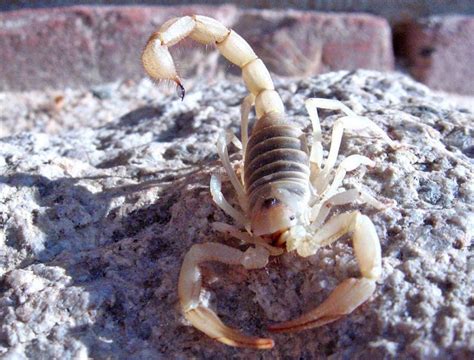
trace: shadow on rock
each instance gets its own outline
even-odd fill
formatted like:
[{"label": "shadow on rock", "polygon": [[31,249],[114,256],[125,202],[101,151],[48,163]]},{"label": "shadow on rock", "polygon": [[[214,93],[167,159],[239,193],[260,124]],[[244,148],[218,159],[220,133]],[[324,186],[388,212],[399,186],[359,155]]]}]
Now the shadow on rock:
[{"label": "shadow on rock", "polygon": [[[180,313],[174,310],[177,301],[176,284],[182,254],[187,250],[187,244],[176,241],[186,229],[186,223],[195,221],[190,213],[171,227],[173,206],[180,199],[190,199],[190,206],[195,208],[202,203],[195,195],[202,194],[208,180],[207,175],[193,178],[193,186],[188,186],[189,176],[176,177],[173,182],[150,179],[137,184],[115,185],[101,191],[94,191],[111,179],[107,176],[49,179],[44,176],[18,173],[11,176],[0,176],[0,183],[17,189],[16,196],[20,210],[15,212],[14,218],[6,221],[8,244],[12,258],[23,257],[20,267],[45,281],[45,272],[58,271],[53,277],[63,279],[64,284],[54,298],[48,314],[51,321],[57,321],[49,333],[63,333],[60,343],[71,336],[86,346],[88,355],[97,358],[104,358],[116,354],[142,354],[137,356],[154,356],[166,350],[166,343],[159,340],[160,332],[166,330],[166,322],[180,323]],[[39,291],[37,297],[26,300],[32,307],[32,313],[45,313],[34,306],[43,300]],[[61,321],[58,307],[70,309]],[[4,289],[13,288],[14,284],[9,283]],[[25,196],[32,198],[25,203]]]}]

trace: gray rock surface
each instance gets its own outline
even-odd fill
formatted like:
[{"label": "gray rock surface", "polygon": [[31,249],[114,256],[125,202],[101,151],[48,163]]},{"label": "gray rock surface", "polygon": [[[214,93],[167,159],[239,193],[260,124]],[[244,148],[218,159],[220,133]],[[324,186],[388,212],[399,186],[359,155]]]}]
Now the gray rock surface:
[{"label": "gray rock surface", "polygon": [[[382,243],[384,273],[373,298],[350,315],[330,325],[305,332],[274,336],[277,345],[270,352],[230,348],[211,340],[187,324],[180,313],[176,289],[178,274],[183,256],[193,243],[220,241],[239,247],[238,243],[211,230],[211,221],[230,221],[211,201],[208,184],[211,172],[223,172],[214,147],[218,135],[227,128],[238,131],[240,99],[246,94],[243,86],[227,82],[191,90],[183,102],[156,93],[147,82],[117,86],[101,101],[94,100],[90,112],[74,111],[74,102],[65,102],[70,109],[57,119],[61,125],[50,133],[35,131],[18,133],[14,125],[24,126],[14,112],[4,118],[5,134],[18,134],[0,139],[0,274],[0,354],[7,359],[79,358],[112,359],[209,358],[264,359],[287,358],[375,359],[390,358],[468,358],[474,355],[472,226],[473,222],[473,114],[431,94],[427,88],[401,75],[361,71],[332,73],[304,81],[276,83],[290,115],[309,129],[309,121],[303,105],[307,97],[335,98],[378,123],[402,147],[394,151],[379,140],[353,133],[344,135],[342,155],[360,153],[377,160],[376,168],[356,170],[347,178],[346,187],[358,179],[383,201],[396,200],[397,205],[380,213],[368,206],[353,205],[373,219]],[[266,269],[253,271],[211,263],[202,266],[210,302],[225,321],[251,334],[265,335],[266,324],[291,318],[319,304],[336,284],[349,276],[358,276],[358,268],[348,238],[304,260],[291,253],[272,259]],[[322,123],[326,147],[336,114],[324,111]],[[224,193],[232,199],[231,185],[224,182]],[[46,113],[41,124],[57,121]],[[72,98],[88,97],[87,93],[73,93]],[[109,108],[101,106],[108,101],[116,103]],[[240,158],[236,152],[232,157],[237,165]]]}]

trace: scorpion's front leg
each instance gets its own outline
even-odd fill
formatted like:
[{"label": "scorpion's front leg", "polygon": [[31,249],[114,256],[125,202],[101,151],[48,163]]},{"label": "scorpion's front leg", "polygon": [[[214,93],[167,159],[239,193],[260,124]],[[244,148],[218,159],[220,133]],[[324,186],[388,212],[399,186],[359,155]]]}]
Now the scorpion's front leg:
[{"label": "scorpion's front leg", "polygon": [[315,309],[304,314],[297,319],[269,326],[269,330],[273,332],[282,332],[297,331],[321,326],[332,322],[350,313],[360,305],[370,298],[375,289],[376,280],[380,278],[382,270],[381,257],[381,250],[379,240],[372,222],[368,217],[356,212],[342,214],[333,218],[325,224],[312,240],[321,246],[330,244],[347,232],[353,232],[353,247],[363,278],[348,278],[335,288],[327,299]]},{"label": "scorpion's front leg", "polygon": [[216,261],[231,265],[241,265],[248,269],[262,268],[267,264],[269,255],[268,251],[261,247],[251,248],[244,252],[222,244],[214,243],[195,244],[185,256],[179,278],[178,292],[183,313],[186,318],[192,325],[212,338],[230,346],[256,348],[259,349],[268,349],[273,347],[274,343],[272,339],[251,337],[245,335],[223,324],[217,315],[202,302],[200,297],[202,281],[201,274],[199,267],[200,263],[208,261]]}]

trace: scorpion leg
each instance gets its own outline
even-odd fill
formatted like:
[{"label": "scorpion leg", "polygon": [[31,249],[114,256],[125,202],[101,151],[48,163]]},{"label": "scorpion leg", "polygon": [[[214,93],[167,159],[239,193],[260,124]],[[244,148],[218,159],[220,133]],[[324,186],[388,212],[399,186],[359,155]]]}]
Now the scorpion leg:
[{"label": "scorpion leg", "polygon": [[[249,122],[248,120],[250,111],[255,101],[255,96],[252,94],[248,94],[250,95],[246,96],[241,105],[241,133],[242,145],[243,155],[245,156],[246,149],[248,141],[248,126]],[[244,178],[244,174],[242,171],[242,183]]]},{"label": "scorpion leg", "polygon": [[271,349],[274,345],[273,339],[265,338],[250,337],[243,334],[236,330],[224,325],[217,315],[202,302],[200,297],[202,288],[202,278],[199,266],[201,262],[212,261],[216,261],[231,265],[241,265],[248,269],[262,268],[267,264],[269,253],[263,247],[250,248],[245,252],[230,247],[222,244],[214,243],[194,244],[185,256],[180,273],[179,278],[178,292],[181,306],[185,318],[195,327],[210,337],[230,346],[255,348],[260,349]]},{"label": "scorpion leg", "polygon": [[210,190],[213,200],[224,212],[235,220],[241,227],[247,228],[251,227],[249,222],[243,213],[239,211],[234,208],[227,202],[222,193],[221,188],[221,181],[219,177],[212,174],[210,184]]},{"label": "scorpion leg", "polygon": [[[310,161],[315,162],[321,170],[323,161],[322,134],[318,112],[318,108],[330,110],[339,110],[348,116],[357,116],[353,111],[341,102],[337,100],[326,99],[322,98],[311,98],[306,100],[305,104],[312,123],[313,131],[313,148],[311,152]],[[340,143],[335,142],[334,135],[337,128],[335,123],[333,131],[333,135],[331,143],[330,155],[335,152],[336,158],[339,149]],[[328,168],[327,164],[324,168]],[[342,131],[341,136],[342,138]]]},{"label": "scorpion leg", "polygon": [[375,162],[368,158],[364,156],[360,155],[351,155],[346,158],[341,162],[336,171],[333,181],[329,187],[328,184],[328,180],[323,173],[316,176],[316,181],[314,185],[317,189],[320,194],[320,201],[321,203],[327,199],[335,194],[338,189],[342,186],[342,183],[347,172],[352,171],[359,167],[359,166],[364,165],[371,167],[375,167]]},{"label": "scorpion leg", "polygon": [[382,270],[380,243],[374,225],[368,217],[356,211],[339,215],[326,223],[311,241],[316,243],[315,250],[320,246],[330,244],[347,232],[353,232],[353,246],[362,276],[362,278],[348,278],[335,288],[326,300],[315,309],[308,312],[296,319],[269,326],[269,330],[273,332],[282,332],[297,331],[321,326],[337,320],[343,316],[348,314],[370,298],[374,291],[376,280],[380,278]]},{"label": "scorpion leg", "polygon": [[261,237],[252,235],[248,232],[244,232],[235,226],[220,222],[215,222],[211,224],[214,229],[220,232],[229,234],[233,237],[238,239],[247,244],[251,244],[265,248],[271,256],[278,256],[284,253],[283,249],[272,246],[266,242]]},{"label": "scorpion leg", "polygon": [[387,203],[383,203],[374,198],[370,193],[363,188],[361,184],[355,183],[354,186],[359,192],[361,195],[361,200],[366,203],[375,208],[378,210],[383,210],[391,207],[396,206],[397,202],[395,200],[391,199],[387,199]]},{"label": "scorpion leg", "polygon": [[311,210],[311,228],[315,230],[320,228],[325,221],[329,213],[333,206],[343,205],[360,201],[363,203],[367,203],[377,209],[380,210],[384,209],[390,206],[392,204],[385,204],[379,201],[366,191],[357,186],[358,187],[344,191],[332,196],[324,202],[314,205]]},{"label": "scorpion leg", "polygon": [[331,145],[328,157],[324,166],[324,171],[329,172],[335,165],[341,142],[344,129],[353,130],[358,130],[369,129],[384,139],[389,145],[393,147],[393,141],[387,136],[385,132],[372,121],[365,117],[354,115],[346,116],[340,118],[334,123],[331,140]]},{"label": "scorpion leg", "polygon": [[235,145],[239,150],[242,150],[242,142],[229,130],[226,135],[226,141],[227,145],[231,143]]},{"label": "scorpion leg", "polygon": [[318,170],[320,170],[322,166],[323,157],[322,134],[321,128],[320,121],[317,110],[317,99],[312,98],[305,101],[305,106],[310,117],[312,124],[313,133],[312,134],[313,138],[313,142],[310,154],[310,162],[316,165]]},{"label": "scorpion leg", "polygon": [[242,184],[239,180],[230,162],[228,153],[227,146],[230,141],[228,136],[223,135],[218,138],[217,144],[217,151],[220,158],[222,162],[228,176],[237,194],[239,204],[242,210],[245,212],[247,208],[247,202],[246,198],[245,191]]},{"label": "scorpion leg", "polygon": [[314,156],[312,151],[311,161],[317,162],[318,164],[322,163],[322,146],[319,145],[320,141],[321,133],[317,108],[342,111],[346,116],[339,118],[334,124],[331,139],[331,144],[328,156],[324,165],[321,175],[327,177],[334,166],[335,165],[341,142],[343,133],[345,129],[352,130],[360,130],[369,129],[388,143],[392,148],[395,147],[394,143],[381,128],[372,121],[365,117],[359,116],[353,111],[341,102],[337,100],[316,98],[311,98],[306,101],[306,105],[313,125],[313,135],[317,149],[314,150]]}]

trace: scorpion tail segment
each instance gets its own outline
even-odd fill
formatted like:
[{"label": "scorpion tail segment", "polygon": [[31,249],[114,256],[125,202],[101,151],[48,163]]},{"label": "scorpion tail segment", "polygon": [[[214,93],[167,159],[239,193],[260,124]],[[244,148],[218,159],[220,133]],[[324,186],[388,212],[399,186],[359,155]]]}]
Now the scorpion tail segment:
[{"label": "scorpion tail segment", "polygon": [[162,43],[157,32],[152,34],[147,43],[141,57],[142,63],[146,72],[150,78],[156,81],[165,80],[169,80],[175,82],[177,85],[182,87],[179,77],[176,71],[175,65],[167,46]]},{"label": "scorpion tail segment", "polygon": [[299,318],[289,321],[276,324],[269,326],[269,330],[276,333],[281,332],[292,332],[319,327],[335,321],[351,312],[367,300],[368,300],[375,290],[375,281],[364,278],[359,279],[349,278],[344,281],[338,286],[333,291],[327,299],[315,309],[304,314]]},{"label": "scorpion tail segment", "polygon": [[174,62],[169,51],[169,47],[175,44],[190,35],[196,26],[194,19],[188,15],[184,17],[171,19],[162,25],[159,30],[151,35],[142,54],[142,63],[147,74],[155,81],[168,80],[176,82],[178,94],[182,100],[185,94],[185,90],[181,83],[179,76],[178,76]]},{"label": "scorpion tail segment", "polygon": [[219,243],[194,244],[185,256],[179,278],[178,290],[181,307],[185,316],[191,323],[195,327],[209,336],[225,344],[238,347],[245,347],[263,349],[267,349],[272,348],[274,344],[272,339],[249,337],[242,334],[235,330],[230,328],[223,324],[216,314],[202,303],[200,298],[202,286],[201,273],[199,267],[200,263],[208,261],[216,261],[231,265],[242,265],[248,268],[259,268],[265,266],[268,261],[268,252],[254,252],[250,254]]},{"label": "scorpion tail segment", "polygon": [[158,31],[152,34],[145,47],[142,57],[144,67],[149,76],[155,80],[171,80],[177,83],[180,97],[184,97],[184,89],[179,81],[173,60],[167,48],[172,46],[187,37],[204,44],[214,44],[225,58],[242,69],[242,75],[245,83],[250,92],[256,97],[255,104],[258,119],[266,113],[274,112],[283,113],[284,109],[281,99],[274,89],[274,85],[269,72],[263,62],[258,57],[248,43],[234,31],[229,29],[216,20],[205,16],[194,15],[171,19],[163,24]]},{"label": "scorpion tail segment", "polygon": [[274,341],[269,338],[263,338],[251,337],[244,335],[237,331],[223,324],[216,314],[211,310],[202,306],[198,306],[198,307],[189,311],[185,315],[186,319],[196,328],[203,332],[210,337],[227,345],[236,347],[240,347],[262,349],[271,349],[274,345]]}]

